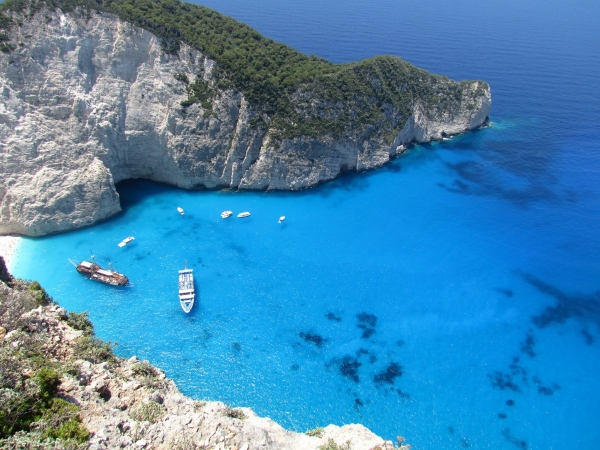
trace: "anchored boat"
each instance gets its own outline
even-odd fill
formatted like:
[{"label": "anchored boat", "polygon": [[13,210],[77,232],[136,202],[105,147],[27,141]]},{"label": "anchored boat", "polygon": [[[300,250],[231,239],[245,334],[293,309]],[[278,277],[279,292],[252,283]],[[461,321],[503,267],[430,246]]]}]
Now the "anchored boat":
[{"label": "anchored boat", "polygon": [[184,215],[184,211],[183,208],[179,207],[177,207],[177,211],[182,215]]},{"label": "anchored boat", "polygon": [[122,248],[130,242],[136,239],[132,236],[130,236],[121,241],[118,245],[118,246]]},{"label": "anchored boat", "polygon": [[193,270],[187,268],[187,263],[184,270],[179,270],[179,296],[180,304],[182,308],[185,313],[189,313],[194,305],[195,292],[194,285]]},{"label": "anchored boat", "polygon": [[78,272],[92,280],[107,284],[114,286],[125,286],[129,284],[129,280],[127,276],[112,270],[104,269],[94,262],[83,261],[76,265],[75,265]]}]

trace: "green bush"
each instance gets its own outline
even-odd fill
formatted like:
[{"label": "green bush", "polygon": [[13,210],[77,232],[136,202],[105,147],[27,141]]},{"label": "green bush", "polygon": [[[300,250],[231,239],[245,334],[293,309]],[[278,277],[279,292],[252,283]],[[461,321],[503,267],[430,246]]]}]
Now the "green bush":
[{"label": "green bush", "polygon": [[113,345],[109,342],[105,342],[93,336],[88,336],[84,335],[76,339],[73,349],[73,357],[76,359],[81,359],[86,360],[92,363],[111,362],[116,362],[116,358],[113,351]]},{"label": "green bush", "polygon": [[207,402],[205,401],[196,401],[193,403],[193,407],[195,411],[198,411],[202,409],[206,406]]},{"label": "green bush", "polygon": [[132,410],[130,415],[134,420],[139,421],[147,421],[151,423],[155,423],[159,421],[165,413],[165,408],[158,403],[153,401],[149,401],[140,405]]},{"label": "green bush", "polygon": [[0,406],[0,438],[7,438],[19,431],[32,431],[32,428],[44,430],[39,439],[44,440],[48,438],[54,439],[71,440],[81,443],[86,441],[89,435],[78,416],[80,408],[61,399],[55,397],[60,383],[60,374],[54,368],[44,367],[33,377],[34,384],[26,383],[22,388],[15,386],[8,395]]},{"label": "green bush", "polygon": [[72,440],[78,443],[85,443],[89,438],[89,432],[81,423],[79,419],[70,419],[70,420],[62,424],[57,428],[47,428],[42,435],[42,439],[48,438],[66,440]]},{"label": "green bush", "polygon": [[247,417],[243,411],[244,410],[242,410],[238,408],[233,408],[229,406],[226,406],[225,410],[223,411],[223,415],[227,417],[234,418],[240,420],[245,420]]},{"label": "green bush", "polygon": [[319,450],[349,450],[351,447],[351,442],[349,441],[341,445],[339,445],[332,439],[330,437],[326,443],[318,447]]},{"label": "green bush", "polygon": [[0,408],[0,438],[9,436],[18,431],[24,430],[28,430],[30,425],[37,419],[36,414],[38,410],[39,402],[28,392],[13,391],[8,399],[3,399],[4,401]]},{"label": "green bush", "polygon": [[21,431],[4,439],[0,439],[0,449],[21,450],[87,450],[87,443],[80,444],[73,440],[57,440],[50,438],[42,439],[42,433],[37,431],[33,431],[25,432]]},{"label": "green bush", "polygon": [[88,335],[89,336],[93,335],[93,324],[89,319],[89,315],[87,312],[79,313],[69,312],[67,320],[68,325],[77,330],[83,331],[84,335]]},{"label": "green bush", "polygon": [[318,438],[322,437],[322,436],[324,432],[324,428],[320,427],[317,427],[317,428],[305,432],[306,435],[314,437],[318,437]]},{"label": "green bush", "polygon": [[37,281],[33,281],[29,286],[29,290],[34,294],[38,306],[45,306],[51,303],[51,299],[46,292]]},{"label": "green bush", "polygon": [[62,399],[54,398],[47,409],[43,410],[42,421],[47,425],[42,435],[42,439],[50,438],[54,439],[71,440],[82,443],[88,440],[89,436],[89,432],[81,423],[79,416],[80,407],[69,403]]},{"label": "green bush", "polygon": [[189,84],[189,80],[188,76],[184,73],[178,73],[174,75],[175,79],[187,85]]},{"label": "green bush", "polygon": [[51,397],[55,396],[61,383],[61,374],[52,368],[48,367],[43,367],[37,372],[36,379],[39,386],[40,394],[40,398],[44,401],[48,401]]},{"label": "green bush", "polygon": [[210,87],[208,82],[202,79],[201,75],[198,75],[193,84],[186,83],[186,90],[188,95],[187,99],[181,102],[181,106],[188,107],[195,103],[199,102],[205,110],[212,111],[212,107],[211,102],[215,95],[215,92]]},{"label": "green bush", "polygon": [[30,283],[29,289],[33,291],[43,291],[43,289],[39,283],[40,282],[34,281]]},{"label": "green bush", "polygon": [[13,44],[9,43],[2,42],[1,44],[0,42],[0,51],[4,53],[11,53],[15,48]]},{"label": "green bush", "polygon": [[134,376],[140,376],[146,378],[157,378],[159,374],[156,368],[155,368],[147,361],[144,361],[137,363],[132,366],[131,370]]}]

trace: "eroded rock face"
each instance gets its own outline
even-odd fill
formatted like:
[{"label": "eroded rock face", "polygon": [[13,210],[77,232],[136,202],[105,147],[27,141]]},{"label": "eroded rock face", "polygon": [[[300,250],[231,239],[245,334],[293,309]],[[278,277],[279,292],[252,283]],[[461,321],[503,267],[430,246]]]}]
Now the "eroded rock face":
[{"label": "eroded rock face", "polygon": [[7,283],[12,280],[12,277],[8,271],[3,257],[1,255],[0,257],[0,281]]},{"label": "eroded rock face", "polygon": [[[41,10],[35,17],[12,29],[10,38],[15,47],[14,52],[0,54],[0,232],[38,236],[89,225],[120,212],[119,196],[114,183],[130,178],[145,178],[185,188],[303,189],[333,178],[347,170],[364,170],[380,166],[404,151],[409,143],[430,141],[478,127],[488,119],[491,103],[490,90],[484,83],[472,82],[467,88],[474,96],[454,110],[431,114],[416,103],[412,115],[390,145],[376,133],[366,137],[350,132],[338,137],[327,135],[317,139],[304,137],[274,142],[273,130],[250,126],[257,113],[239,92],[218,90],[214,85],[214,62],[192,48],[183,46],[177,57],[163,53],[159,40],[152,34],[108,14],[94,12],[88,17]],[[208,110],[198,103],[185,108],[180,103],[187,98],[185,83],[175,74],[184,74],[193,81],[199,72],[216,93]]]}]

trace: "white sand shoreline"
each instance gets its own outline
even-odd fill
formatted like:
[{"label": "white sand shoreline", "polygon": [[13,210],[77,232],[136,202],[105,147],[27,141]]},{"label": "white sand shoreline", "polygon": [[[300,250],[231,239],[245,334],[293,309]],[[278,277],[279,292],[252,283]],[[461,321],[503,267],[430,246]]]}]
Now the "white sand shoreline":
[{"label": "white sand shoreline", "polygon": [[13,268],[14,259],[20,243],[20,237],[16,236],[0,236],[0,254],[4,259],[8,270],[11,272]]}]

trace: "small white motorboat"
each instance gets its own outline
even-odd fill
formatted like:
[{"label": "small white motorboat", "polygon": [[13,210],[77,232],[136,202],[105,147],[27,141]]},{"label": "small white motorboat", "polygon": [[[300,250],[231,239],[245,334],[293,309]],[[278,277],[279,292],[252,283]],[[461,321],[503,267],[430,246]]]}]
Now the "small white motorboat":
[{"label": "small white motorboat", "polygon": [[279,219],[278,223],[282,223],[285,219],[285,216],[281,216]]},{"label": "small white motorboat", "polygon": [[224,211],[221,213],[221,217],[225,219],[225,218],[229,218],[233,213],[232,211]]},{"label": "small white motorboat", "polygon": [[127,244],[135,239],[134,237],[130,236],[121,241],[118,245],[118,247],[123,247]]},{"label": "small white motorboat", "polygon": [[250,212],[243,212],[237,215],[238,218],[242,218],[249,217],[251,215]]},{"label": "small white motorboat", "polygon": [[182,215],[184,215],[184,211],[183,208],[179,207],[177,207],[177,211]]}]

